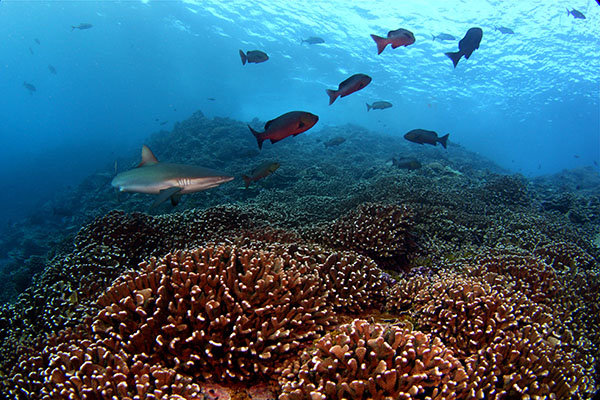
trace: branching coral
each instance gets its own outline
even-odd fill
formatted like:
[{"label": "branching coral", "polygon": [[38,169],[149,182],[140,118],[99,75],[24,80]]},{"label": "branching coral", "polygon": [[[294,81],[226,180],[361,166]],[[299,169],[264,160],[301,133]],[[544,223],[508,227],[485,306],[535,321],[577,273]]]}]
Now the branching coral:
[{"label": "branching coral", "polygon": [[335,248],[355,251],[372,258],[379,266],[399,270],[406,267],[409,257],[416,247],[411,231],[413,214],[406,206],[388,205],[372,203],[364,203],[356,209],[342,216],[331,223],[325,224],[307,232],[306,236],[317,243],[322,243]]},{"label": "branching coral", "polygon": [[164,385],[182,391],[187,383],[194,381],[246,382],[271,379],[281,371],[283,361],[296,355],[299,350],[335,321],[332,310],[326,303],[326,292],[319,279],[307,266],[292,258],[284,259],[271,253],[221,246],[176,253],[142,265],[141,271],[132,271],[120,277],[97,302],[102,308],[90,323],[92,328],[76,335],[62,333],[50,341],[57,346],[45,347],[46,355],[34,359],[25,354],[12,372],[13,395],[30,386],[43,388],[36,392],[75,398],[83,393],[104,393],[124,397],[151,393],[155,396],[179,392],[165,391]]},{"label": "branching coral", "polygon": [[[441,339],[463,363],[469,376],[474,378],[468,383],[469,397],[486,398],[499,398],[515,396],[547,396],[553,393],[563,396],[577,395],[583,398],[589,394],[593,386],[584,367],[578,363],[578,359],[560,346],[560,339],[551,335],[552,329],[548,332],[546,327],[558,326],[560,322],[553,321],[552,310],[532,301],[521,292],[514,291],[508,281],[493,273],[489,273],[478,278],[451,274],[443,274],[432,279],[429,285],[424,285],[421,278],[415,287],[421,289],[410,297],[410,301],[396,301],[393,305],[406,307],[409,303],[416,326],[421,330]],[[400,295],[408,292],[397,288],[393,292]]]},{"label": "branching coral", "polygon": [[413,332],[403,328],[378,324],[371,324],[363,320],[354,320],[351,324],[343,325],[333,334],[331,332],[315,343],[314,350],[305,350],[300,367],[292,365],[284,372],[285,378],[281,380],[283,390],[280,400],[373,399],[446,399],[459,398],[466,388],[467,375],[460,363],[443,344],[440,340],[420,332]]}]

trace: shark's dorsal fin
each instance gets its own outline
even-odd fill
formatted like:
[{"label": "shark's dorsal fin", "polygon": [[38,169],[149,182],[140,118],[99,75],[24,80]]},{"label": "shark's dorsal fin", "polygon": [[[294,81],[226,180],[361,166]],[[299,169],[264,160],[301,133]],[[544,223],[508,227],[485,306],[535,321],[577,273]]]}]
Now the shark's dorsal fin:
[{"label": "shark's dorsal fin", "polygon": [[155,156],[149,148],[145,145],[143,145],[142,150],[142,159],[138,167],[149,165],[157,164],[158,162],[157,158]]}]

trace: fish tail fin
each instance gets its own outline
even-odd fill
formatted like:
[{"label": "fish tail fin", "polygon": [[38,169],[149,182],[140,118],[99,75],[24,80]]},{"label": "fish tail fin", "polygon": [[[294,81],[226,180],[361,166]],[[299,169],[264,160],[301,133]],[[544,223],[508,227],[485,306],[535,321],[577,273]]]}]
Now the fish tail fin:
[{"label": "fish tail fin", "polygon": [[570,15],[572,13],[567,9],[569,8],[566,8],[567,11],[567,15]]},{"label": "fish tail fin", "polygon": [[76,27],[75,26],[71,26],[72,30],[73,31]]},{"label": "fish tail fin", "polygon": [[449,136],[449,134],[446,134],[438,139],[438,140],[442,146],[446,149],[447,149],[447,143]]},{"label": "fish tail fin", "polygon": [[367,103],[366,104],[368,113],[372,107],[372,106]]},{"label": "fish tail fin", "polygon": [[260,136],[260,132],[258,132],[255,130],[249,125],[248,126],[249,128],[252,133],[255,137],[257,141],[259,149],[262,149],[262,144],[264,140]]},{"label": "fish tail fin", "polygon": [[245,65],[247,61],[247,57],[245,53],[240,49],[239,52],[242,62],[243,65]]},{"label": "fish tail fin", "polygon": [[339,96],[338,91],[334,90],[326,89],[326,93],[328,94],[329,98],[329,105],[333,104],[336,99]]},{"label": "fish tail fin", "polygon": [[462,55],[463,54],[459,51],[460,52],[449,52],[444,54],[449,57],[452,61],[455,69]]},{"label": "fish tail fin", "polygon": [[301,40],[301,44],[304,44],[306,42],[302,37]]},{"label": "fish tail fin", "polygon": [[372,35],[370,35],[375,42],[377,46],[378,54],[381,54],[388,43],[387,39],[376,35],[370,34]]},{"label": "fish tail fin", "polygon": [[249,176],[245,175],[242,176],[242,177],[245,183],[245,188],[247,189],[249,186],[251,182],[251,178]]}]

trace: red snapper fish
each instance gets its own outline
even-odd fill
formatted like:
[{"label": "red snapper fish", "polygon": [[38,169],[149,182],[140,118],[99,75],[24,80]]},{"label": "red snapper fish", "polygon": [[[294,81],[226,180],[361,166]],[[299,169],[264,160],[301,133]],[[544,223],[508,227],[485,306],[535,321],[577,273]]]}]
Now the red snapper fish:
[{"label": "red snapper fish", "polygon": [[263,132],[259,132],[255,130],[249,125],[248,126],[255,137],[257,141],[259,149],[262,149],[262,144],[265,140],[269,140],[273,143],[277,142],[289,136],[295,136],[313,127],[317,122],[319,118],[317,115],[302,111],[293,111],[284,114],[266,123]]},{"label": "red snapper fish", "polygon": [[381,37],[373,34],[370,35],[377,44],[378,54],[381,54],[387,45],[391,44],[394,49],[401,46],[407,46],[412,44],[416,41],[414,35],[412,32],[402,28],[390,31],[389,31],[386,38]]},{"label": "red snapper fish", "polygon": [[337,90],[333,90],[327,89],[326,92],[330,98],[329,105],[333,104],[337,97],[344,97],[348,95],[364,88],[371,82],[372,78],[365,74],[355,74],[350,77],[344,81],[340,83]]}]

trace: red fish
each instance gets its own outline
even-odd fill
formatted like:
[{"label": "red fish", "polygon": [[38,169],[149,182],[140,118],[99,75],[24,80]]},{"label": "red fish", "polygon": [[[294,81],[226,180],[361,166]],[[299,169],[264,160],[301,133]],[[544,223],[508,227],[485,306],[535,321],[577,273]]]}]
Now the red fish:
[{"label": "red fish", "polygon": [[293,111],[282,115],[272,120],[268,121],[265,125],[265,131],[261,132],[256,131],[248,125],[249,128],[256,138],[259,149],[262,149],[262,143],[266,140],[270,140],[272,144],[292,135],[295,136],[313,127],[319,119],[317,115],[302,111]]},{"label": "red fish", "polygon": [[339,84],[338,90],[333,90],[327,89],[326,91],[330,98],[329,105],[333,104],[337,97],[344,97],[348,95],[364,88],[370,83],[372,79],[370,76],[363,74],[355,74]]},{"label": "red fish", "polygon": [[412,32],[402,28],[393,31],[389,31],[386,38],[381,37],[373,34],[370,35],[377,44],[378,54],[381,54],[387,45],[391,44],[394,49],[401,46],[407,46],[412,44],[416,41],[414,35]]}]

